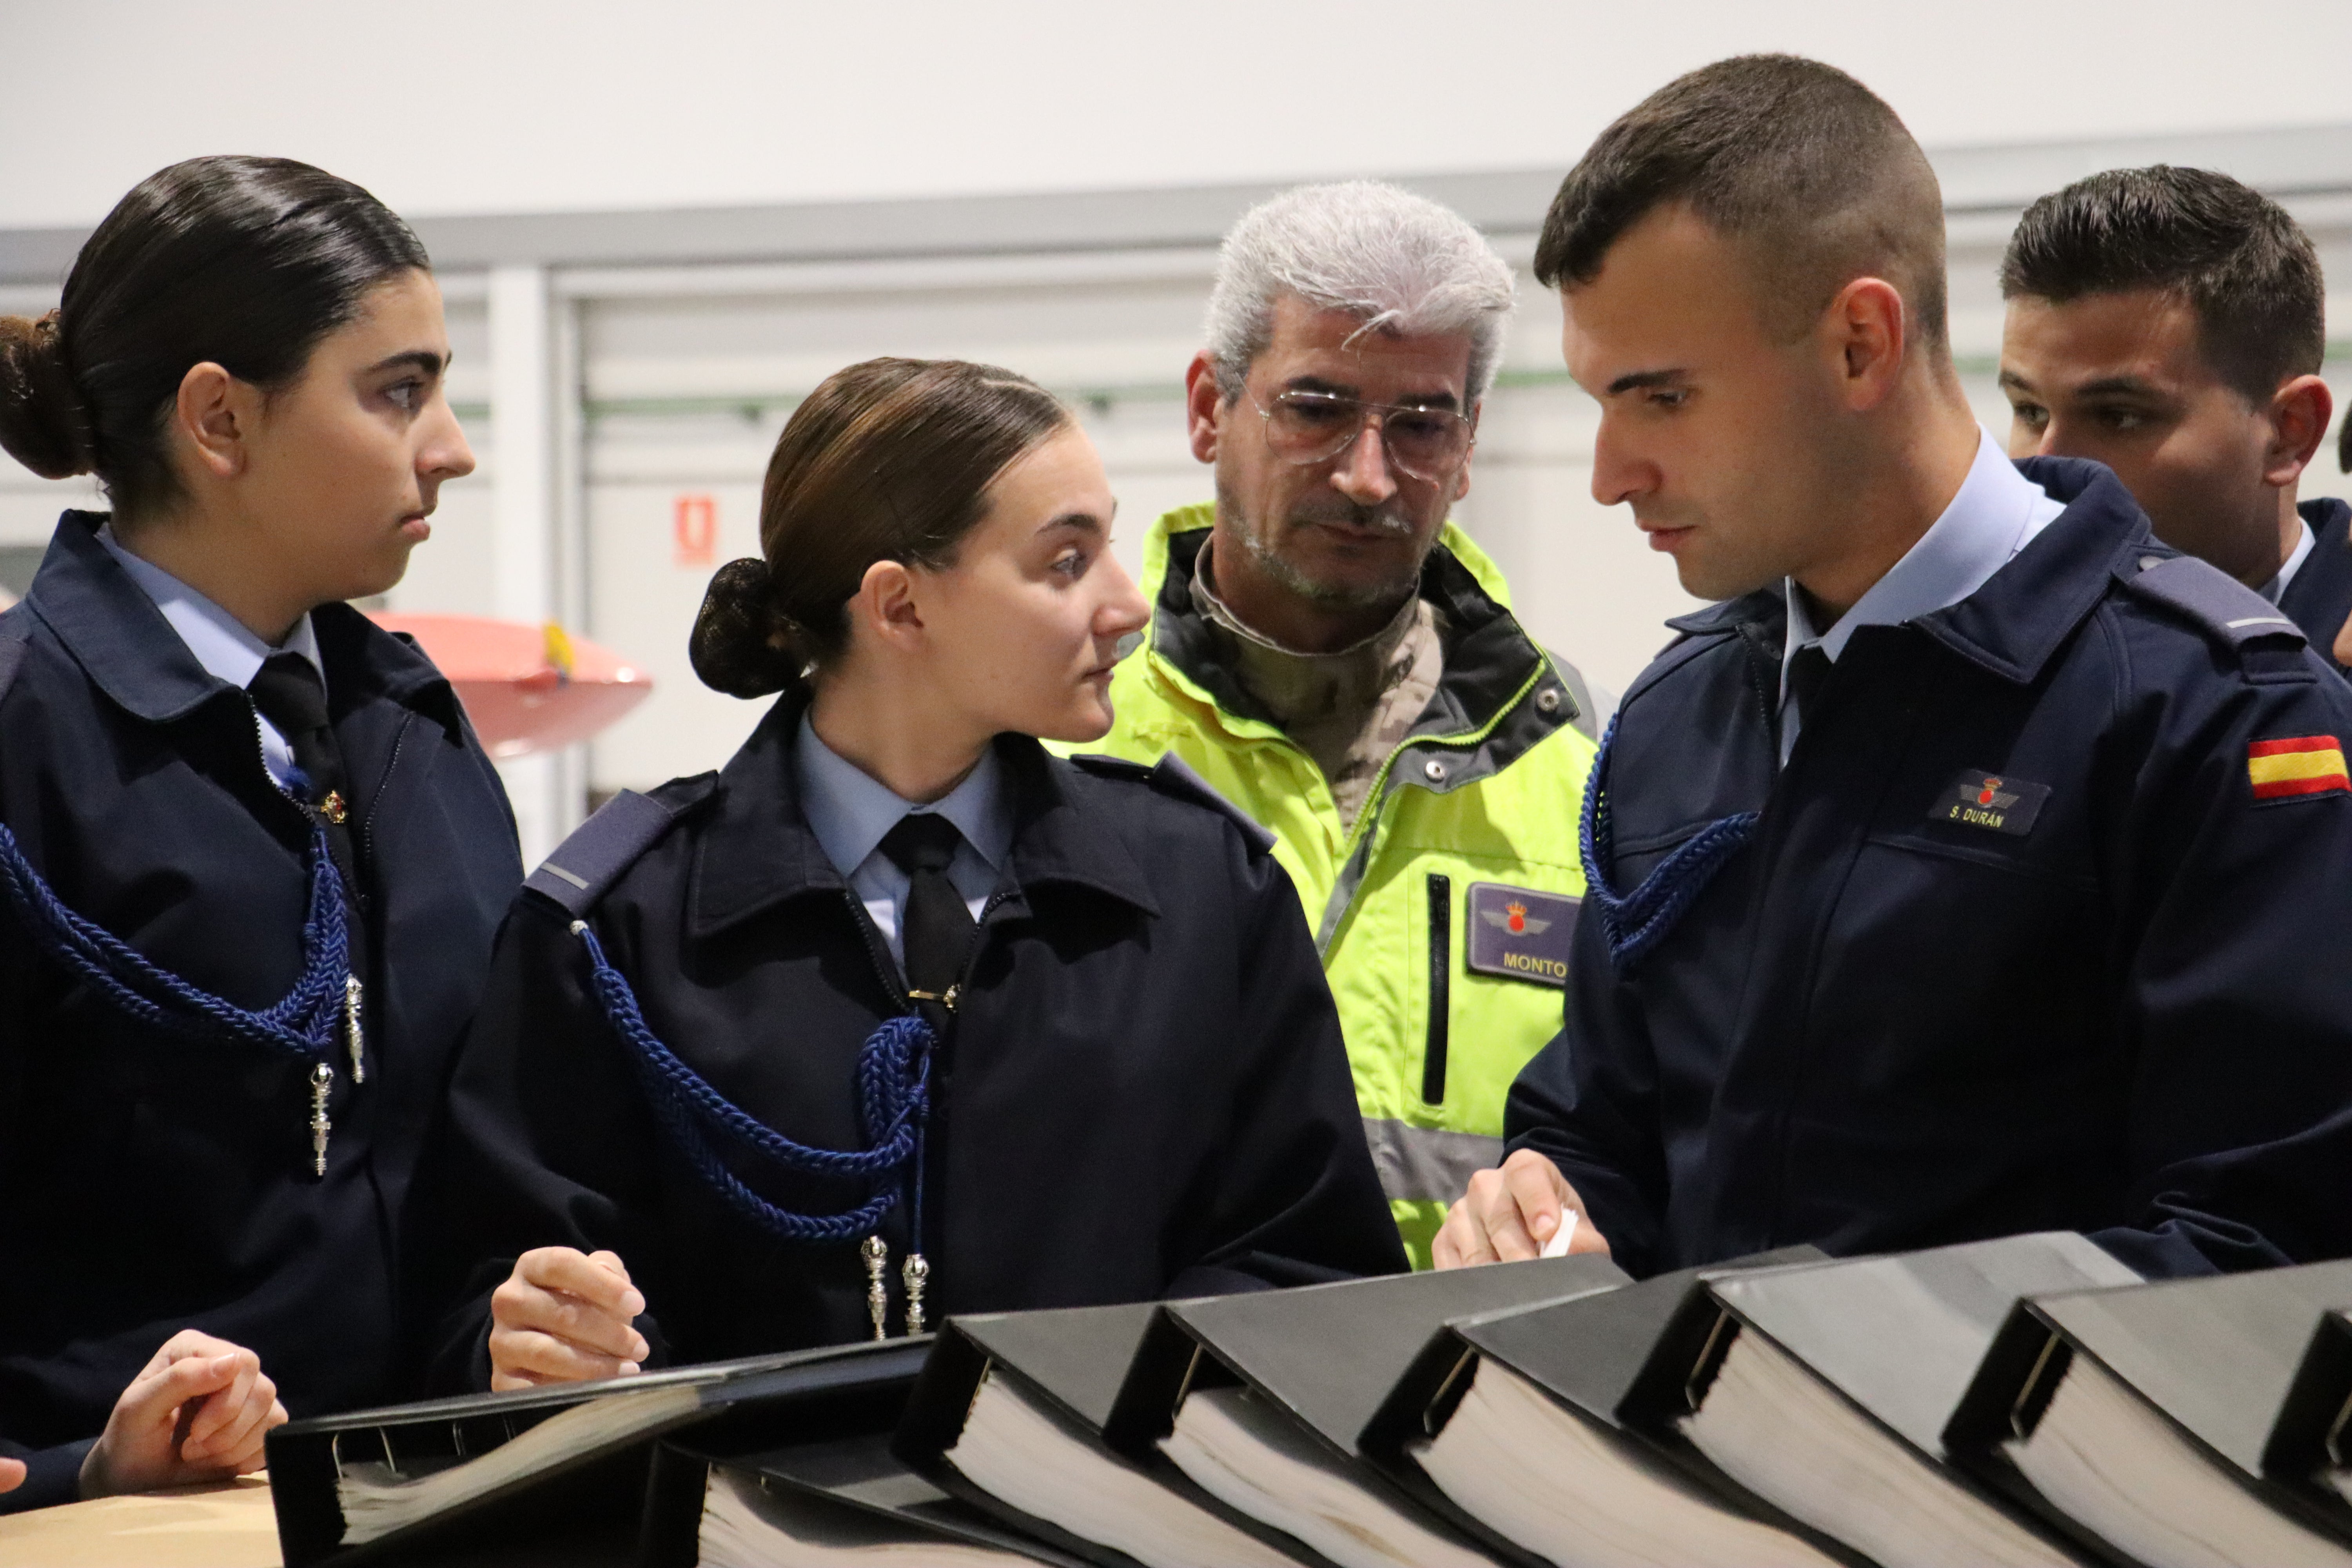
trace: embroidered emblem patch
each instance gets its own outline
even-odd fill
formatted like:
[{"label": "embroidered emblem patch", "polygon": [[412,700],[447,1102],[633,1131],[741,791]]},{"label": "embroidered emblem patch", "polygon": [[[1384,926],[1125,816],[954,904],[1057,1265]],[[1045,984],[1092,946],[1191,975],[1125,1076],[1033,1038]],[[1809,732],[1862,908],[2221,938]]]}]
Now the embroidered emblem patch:
[{"label": "embroidered emblem patch", "polygon": [[1573,898],[1509,885],[1478,882],[1468,889],[1465,964],[1473,972],[1556,987],[1565,987],[1570,950],[1580,902]]},{"label": "embroidered emblem patch", "polygon": [[2051,793],[2049,787],[2001,774],[1972,770],[1963,773],[1929,812],[1930,820],[1945,821],[2018,837],[2029,834],[2042,805]]},{"label": "embroidered emblem patch", "polygon": [[2346,758],[2339,740],[2325,734],[2253,742],[2248,747],[2248,770],[2253,798],[2260,802],[2336,793],[2352,793],[2352,778],[2347,778]]}]

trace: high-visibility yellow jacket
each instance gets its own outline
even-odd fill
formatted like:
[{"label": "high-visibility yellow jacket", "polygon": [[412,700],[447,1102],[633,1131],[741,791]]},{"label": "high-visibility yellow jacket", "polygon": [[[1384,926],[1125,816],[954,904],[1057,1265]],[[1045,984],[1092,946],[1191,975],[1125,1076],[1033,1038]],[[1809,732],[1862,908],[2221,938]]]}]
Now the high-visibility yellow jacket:
[{"label": "high-visibility yellow jacket", "polygon": [[1495,564],[1450,522],[1424,569],[1422,592],[1443,610],[1448,630],[1444,676],[1430,706],[1384,765],[1351,831],[1345,831],[1324,774],[1213,661],[1190,593],[1194,563],[1214,517],[1205,503],[1161,517],[1147,541],[1142,587],[1154,610],[1143,646],[1118,667],[1111,689],[1118,721],[1101,743],[1083,748],[1150,763],[1171,751],[1277,837],[1276,855],[1300,892],[1340,1015],[1367,1135],[1410,1255],[1425,1268],[1436,1227],[1474,1172],[1499,1161],[1505,1096],[1520,1068],[1559,1028],[1568,939],[1584,888],[1577,844],[1582,795],[1593,756],[1591,700],[1580,676],[1533,643],[1508,611],[1507,591]]}]

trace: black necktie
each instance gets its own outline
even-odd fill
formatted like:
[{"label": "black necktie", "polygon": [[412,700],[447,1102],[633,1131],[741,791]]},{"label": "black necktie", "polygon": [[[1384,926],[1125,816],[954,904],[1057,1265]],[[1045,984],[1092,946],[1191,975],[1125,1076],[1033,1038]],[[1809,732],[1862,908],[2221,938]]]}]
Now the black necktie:
[{"label": "black necktie", "polygon": [[331,822],[340,823],[348,810],[340,752],[330,721],[323,681],[311,661],[298,653],[278,653],[267,659],[247,688],[258,711],[285,740],[304,781],[295,792]]},{"label": "black necktie", "polygon": [[355,902],[362,891],[347,826],[349,791],[339,747],[330,721],[323,681],[316,667],[303,655],[288,652],[268,657],[247,688],[257,710],[285,740],[302,777],[294,792],[325,825],[331,853]]},{"label": "black necktie", "polygon": [[1800,727],[1811,724],[1817,710],[1817,699],[1832,668],[1832,661],[1817,643],[1799,649],[1790,660],[1788,674],[1789,691],[1796,705]]},{"label": "black necktie", "polygon": [[910,990],[926,1001],[947,998],[961,978],[977,926],[965,901],[946,873],[962,837],[954,825],[940,815],[923,813],[905,816],[880,842],[882,852],[909,878],[909,890],[902,909],[900,923],[905,972]]}]

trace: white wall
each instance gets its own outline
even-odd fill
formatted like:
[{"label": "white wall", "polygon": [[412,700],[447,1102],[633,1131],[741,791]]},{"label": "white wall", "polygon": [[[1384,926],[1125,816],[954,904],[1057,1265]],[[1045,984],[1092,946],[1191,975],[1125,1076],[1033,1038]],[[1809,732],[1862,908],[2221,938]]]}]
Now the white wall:
[{"label": "white wall", "polygon": [[[755,552],[759,477],[792,399],[842,364],[874,354],[956,355],[1012,364],[1073,396],[1102,449],[1121,506],[1116,547],[1132,568],[1148,523],[1166,508],[1207,498],[1210,479],[1185,449],[1179,394],[1208,286],[1210,255],[1190,252],[1044,265],[1025,282],[984,266],[959,284],[931,268],[919,287],[889,287],[890,268],[815,268],[819,284],[703,298],[681,292],[572,300],[562,308],[577,311],[585,420],[585,603],[564,617],[655,676],[656,694],[591,748],[587,781],[597,789],[639,786],[721,764],[761,710],[701,688],[687,663],[686,638],[712,564],[679,559],[673,523],[680,496],[709,496],[717,507],[716,563]],[[1559,368],[1557,302],[1525,279],[1525,236],[1502,241],[1522,273],[1522,301],[1498,388],[1488,403],[1463,521],[1504,566],[1529,629],[1596,680],[1621,691],[1664,638],[1662,621],[1690,607],[1666,560],[1649,552],[1623,510],[1598,507],[1589,495],[1593,406]],[[492,503],[501,468],[497,419],[489,416],[489,333],[482,290],[452,279],[453,391],[483,462],[476,476],[445,489],[433,536],[392,598],[398,608],[500,614]],[[2005,412],[1989,374],[2000,321],[1992,276],[2006,223],[1957,220],[1952,279],[1954,342],[1981,416],[2000,434]],[[88,481],[49,485],[0,460],[0,550],[45,541],[59,506],[89,496]],[[2332,277],[2352,279],[2352,205],[2296,202]],[[2305,494],[2347,492],[2329,447],[2307,477]],[[2352,405],[2352,360],[2328,363],[2341,405]]]},{"label": "white wall", "polygon": [[[892,7],[719,3],[644,6],[414,0],[393,13],[250,0],[226,24],[214,15],[90,0],[68,7],[0,0],[0,43],[61,68],[18,73],[0,104],[0,228],[88,223],[152,167],[204,150],[256,149],[305,157],[360,179],[411,215],[499,213],[1142,185],[1568,164],[1606,119],[1687,65],[1744,47],[1797,48],[1848,65],[1888,96],[1930,147],[2352,120],[2336,85],[2352,48],[2352,3],[2278,0],[2255,28],[2220,29],[2210,4],[2053,0],[2023,28],[1937,5],[1690,0],[1671,11],[1616,4],[1200,4],[1182,9],[1038,0],[984,7],[914,0]],[[1122,500],[1119,550],[1130,562],[1153,515],[1209,492],[1184,447],[1177,393],[1208,286],[1208,251],[1166,250],[768,268],[768,281],[715,295],[692,267],[597,289],[575,276],[560,324],[578,333],[583,483],[558,487],[584,517],[585,580],[557,613],[656,675],[656,695],[591,749],[587,779],[603,790],[719,765],[758,711],[698,686],[685,658],[686,634],[711,565],[678,558],[671,522],[680,496],[712,497],[721,529],[715,560],[754,552],[758,476],[791,400],[843,363],[880,353],[988,358],[1076,396]],[[1524,283],[1520,321],[1486,421],[1464,521],[1505,566],[1529,628],[1601,683],[1622,689],[1690,603],[1623,514],[1589,498],[1591,405],[1559,376],[1555,302]],[[484,461],[477,477],[446,490],[435,534],[392,601],[403,608],[500,614],[493,498],[500,466],[482,278],[450,275],[453,391]],[[1989,374],[2001,313],[1991,277],[2009,216],[1983,211],[1954,220],[1954,342],[1988,421],[2002,417]],[[61,506],[92,499],[88,482],[48,485],[0,459],[0,551],[37,547]],[[2293,198],[2334,278],[2352,280],[2352,197]],[[1497,240],[1523,267],[1539,199]],[[47,285],[0,287],[0,309],[40,309]],[[2042,170],[2052,186],[2079,173],[2080,146]],[[2336,494],[2344,482],[2324,458],[2305,490]],[[2326,184],[2352,190],[2352,132],[2341,158]],[[2340,393],[2352,403],[2352,363],[2330,362]]]},{"label": "white wall", "polygon": [[13,66],[0,100],[0,228],[87,224],[155,167],[201,152],[267,152],[304,158],[359,181],[412,216],[761,203],[835,197],[1092,188],[1569,163],[1606,121],[1676,72],[1723,54],[1769,47],[1813,54],[1852,69],[1890,100],[1929,146],[2343,120],[2352,8],[2342,0],[2284,0],[2233,12],[2204,0],[2047,0],[2030,7],[1966,6],[1905,0],[1196,0],[1176,6],[1097,0],[900,0],[889,5],[794,0],[405,0],[394,6],[248,0],[228,9],[132,0],[4,0],[0,42]]}]

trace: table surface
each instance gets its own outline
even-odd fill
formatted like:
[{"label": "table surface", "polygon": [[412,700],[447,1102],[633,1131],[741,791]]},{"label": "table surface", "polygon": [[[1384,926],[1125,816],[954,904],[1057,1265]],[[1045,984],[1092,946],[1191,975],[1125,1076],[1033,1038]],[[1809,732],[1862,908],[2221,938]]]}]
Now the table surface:
[{"label": "table surface", "polygon": [[279,1568],[281,1562],[269,1487],[265,1478],[248,1477],[232,1482],[156,1494],[108,1498],[0,1517],[0,1561],[12,1568]]}]

